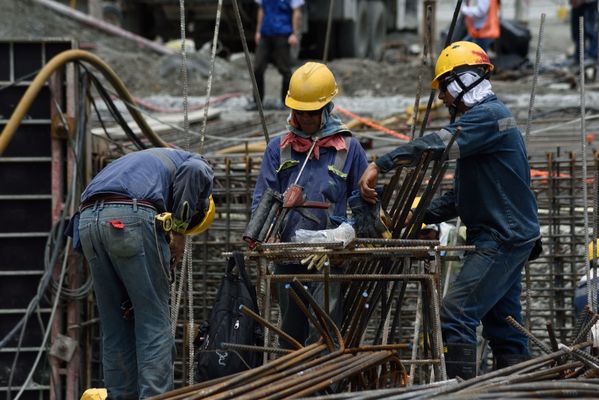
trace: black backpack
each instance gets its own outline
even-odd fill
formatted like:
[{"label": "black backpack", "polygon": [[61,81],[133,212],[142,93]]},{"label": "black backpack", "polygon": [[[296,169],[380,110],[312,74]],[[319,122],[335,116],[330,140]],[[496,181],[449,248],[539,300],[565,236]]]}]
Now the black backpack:
[{"label": "black backpack", "polygon": [[[258,310],[255,289],[248,277],[242,253],[235,251],[228,261],[227,269],[219,288],[209,321],[202,323],[196,343],[199,347],[197,354],[196,382],[201,382],[229,375],[262,365],[263,353],[252,351],[235,351],[222,348],[221,343],[231,343],[244,345],[263,346],[263,332],[261,326],[252,319],[241,312],[239,309],[242,304],[258,314]],[[236,266],[237,274],[233,272]]]}]

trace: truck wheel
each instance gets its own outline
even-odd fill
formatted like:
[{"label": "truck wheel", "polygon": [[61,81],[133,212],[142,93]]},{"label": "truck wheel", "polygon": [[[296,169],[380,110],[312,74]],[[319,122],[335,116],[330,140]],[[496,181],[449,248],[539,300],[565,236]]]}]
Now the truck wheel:
[{"label": "truck wheel", "polygon": [[363,0],[358,2],[357,17],[355,21],[345,21],[342,23],[338,32],[338,40],[339,52],[341,57],[352,57],[363,58],[367,56],[369,47],[368,10],[368,5],[366,1]]},{"label": "truck wheel", "polygon": [[369,51],[368,56],[375,60],[381,60],[383,53],[387,27],[386,26],[386,15],[384,3],[380,1],[368,2],[368,26],[369,30],[368,34],[369,44]]}]

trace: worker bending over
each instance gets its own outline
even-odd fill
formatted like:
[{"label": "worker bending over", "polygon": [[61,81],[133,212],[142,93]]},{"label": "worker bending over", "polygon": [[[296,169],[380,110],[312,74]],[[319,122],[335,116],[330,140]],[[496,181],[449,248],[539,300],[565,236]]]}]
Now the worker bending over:
[{"label": "worker bending over", "polygon": [[360,180],[360,188],[365,199],[374,203],[377,197],[375,186],[380,172],[387,172],[401,165],[415,165],[423,151],[431,151],[438,159],[459,126],[461,130],[448,156],[457,160],[453,189],[434,199],[424,215],[423,223],[432,224],[442,222],[459,216],[467,228],[467,244],[476,246],[476,251],[466,252],[460,272],[443,300],[441,319],[448,377],[473,378],[476,374],[476,328],[482,320],[483,336],[488,339],[493,352],[497,369],[514,364],[529,358],[527,337],[505,321],[509,315],[522,324],[520,296],[521,292],[521,271],[534,249],[540,250],[540,232],[537,216],[537,204],[530,186],[530,170],[523,138],[510,111],[494,94],[488,78],[493,68],[486,53],[473,42],[461,41],[452,44],[443,50],[437,61],[432,87],[440,90],[439,97],[449,109],[453,117],[461,115],[460,119],[437,131],[402,145],[371,163]]},{"label": "worker bending over", "polygon": [[[330,228],[346,217],[347,200],[352,191],[358,189],[358,182],[367,165],[365,153],[360,144],[351,134],[347,127],[332,113],[334,108],[332,101],[338,91],[335,79],[331,71],[323,64],[308,61],[292,75],[285,103],[291,110],[287,123],[288,133],[269,142],[264,154],[259,176],[253,196],[252,211],[256,211],[262,197],[267,189],[283,194],[294,182],[301,172],[300,178],[297,184],[303,187],[305,198],[310,201],[331,203],[329,209],[291,209],[279,238],[283,242],[290,242],[298,229],[319,230]],[[310,327],[307,319],[299,308],[288,295],[284,283],[279,288],[279,302],[281,310],[282,329],[301,343],[315,343],[319,338],[317,331]],[[330,303],[331,315],[338,324],[341,320],[340,285],[330,284]],[[304,274],[309,272],[306,266],[296,262],[275,264],[275,274]],[[322,283],[305,283],[322,306],[324,297]],[[283,342],[281,346],[289,348],[289,343]],[[301,168],[308,155],[308,162]]]},{"label": "worker bending over", "polygon": [[[103,336],[103,360],[104,380],[110,399],[134,399],[155,396],[173,389],[174,338],[172,334],[168,300],[171,268],[175,266],[183,253],[186,234],[197,234],[207,229],[214,217],[214,204],[212,200],[213,170],[201,156],[186,151],[162,148],[154,148],[128,154],[112,162],[97,174],[82,194],[78,230],[83,251],[90,266]],[[164,212],[173,213],[161,215],[162,221],[156,219],[157,215]]]}]

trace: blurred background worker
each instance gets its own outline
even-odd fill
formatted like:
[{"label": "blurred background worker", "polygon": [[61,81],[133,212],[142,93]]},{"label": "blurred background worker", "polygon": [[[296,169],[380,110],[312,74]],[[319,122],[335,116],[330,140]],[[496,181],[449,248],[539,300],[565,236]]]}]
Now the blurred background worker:
[{"label": "blurred background worker", "polygon": [[571,8],[570,14],[571,20],[571,33],[575,47],[575,51],[573,55],[574,64],[578,64],[580,51],[580,37],[579,33],[580,25],[580,16],[584,19],[583,33],[584,37],[584,54],[585,60],[589,63],[597,63],[598,47],[598,4],[598,0],[570,0]]},{"label": "blurred background worker", "polygon": [[[213,171],[204,159],[197,154],[175,149],[154,148],[128,154],[111,163],[97,174],[82,194],[78,230],[83,252],[90,266],[103,336],[103,360],[104,380],[110,399],[134,399],[155,396],[173,389],[174,338],[171,333],[171,323],[169,315],[169,284],[171,271],[183,253],[186,234],[197,234],[207,229],[214,217],[214,205],[212,201]],[[169,223],[162,223],[155,218],[164,211],[173,213],[160,215]]]},{"label": "blurred background worker", "polygon": [[[599,263],[599,249],[595,246],[599,245],[599,239],[596,239],[594,245],[593,242],[589,243],[587,254],[591,268],[591,285],[588,284],[588,277],[586,271],[585,272],[578,282],[574,296],[574,309],[578,318],[583,311],[584,307],[589,303],[589,287],[593,286],[596,292],[595,296],[599,304],[599,291],[597,290],[599,287],[599,277],[597,277],[597,263]],[[593,337],[595,341],[599,342],[599,337],[595,334],[599,333],[599,329],[598,331],[593,331]],[[595,254],[593,257],[593,247],[595,248]]]},{"label": "blurred background worker", "polygon": [[499,0],[467,0],[462,3],[461,12],[464,16],[464,22],[466,26],[468,34],[465,40],[471,41],[477,44],[486,52],[488,51],[490,44],[500,36]]},{"label": "blurred background worker", "polygon": [[304,4],[304,0],[255,0],[259,7],[257,15],[257,20],[255,38],[256,47],[254,65],[254,73],[261,102],[264,101],[264,74],[269,62],[275,66],[281,75],[281,107],[284,103],[289,87],[289,82],[292,74],[291,67],[291,47],[299,47],[299,34],[301,15],[301,8]]},{"label": "blurred background worker", "polygon": [[[297,183],[302,187],[306,200],[331,203],[328,209],[291,209],[280,236],[282,242],[291,242],[298,229],[315,230],[331,229],[346,218],[347,200],[349,195],[358,188],[358,181],[367,164],[365,152],[358,141],[333,112],[334,106],[332,102],[338,91],[334,76],[326,65],[309,61],[294,72],[285,103],[291,110],[287,123],[288,134],[271,139],[265,151],[252,201],[252,213],[256,210],[267,188],[282,194],[300,177]],[[282,329],[302,344],[317,342],[321,336],[310,326],[304,314],[288,295],[283,283],[279,288],[279,303],[281,310]],[[330,303],[331,315],[338,324],[341,320],[340,285],[330,284]],[[296,262],[275,264],[275,274],[307,274],[307,266]],[[310,282],[306,285],[319,303],[323,304],[323,284]],[[281,342],[281,347],[290,348],[289,343]]]},{"label": "blurred background worker", "polygon": [[360,181],[360,188],[365,199],[374,202],[377,198],[375,187],[379,172],[387,172],[400,165],[407,166],[414,165],[425,151],[431,151],[435,159],[440,157],[457,129],[462,128],[449,152],[449,158],[457,159],[453,189],[434,199],[426,211],[422,222],[432,224],[459,217],[467,228],[467,245],[476,245],[476,250],[466,253],[459,273],[443,300],[441,314],[442,331],[448,377],[473,378],[476,374],[477,327],[482,321],[484,337],[488,339],[498,369],[529,358],[527,337],[509,324],[505,319],[509,315],[522,324],[520,296],[521,292],[521,270],[535,249],[540,250],[540,233],[535,196],[530,188],[530,171],[524,142],[516,121],[509,110],[493,93],[488,77],[493,67],[486,53],[477,44],[461,40],[446,47],[437,59],[432,87],[440,90],[439,97],[450,110],[452,122],[440,130],[413,140],[382,156],[369,165]]}]

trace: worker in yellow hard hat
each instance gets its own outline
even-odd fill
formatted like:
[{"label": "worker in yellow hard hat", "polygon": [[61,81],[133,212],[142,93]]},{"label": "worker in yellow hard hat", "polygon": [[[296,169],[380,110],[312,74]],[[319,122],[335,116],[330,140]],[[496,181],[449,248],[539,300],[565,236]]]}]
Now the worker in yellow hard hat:
[{"label": "worker in yellow hard hat", "polygon": [[174,339],[172,334],[169,307],[170,276],[183,253],[186,235],[195,235],[207,230],[214,218],[215,208],[212,197],[213,171],[209,164],[198,154],[176,149],[154,148],[130,153],[110,163],[95,176],[83,192],[78,214],[73,223],[75,242],[79,242],[90,267],[102,331],[102,360],[107,397],[112,399],[153,397],[173,389]]},{"label": "worker in yellow hard hat", "polygon": [[[254,215],[261,215],[260,211],[271,192],[284,194],[294,182],[301,187],[306,200],[331,204],[326,208],[295,208],[288,212],[286,222],[275,236],[283,242],[294,241],[298,228],[317,231],[334,228],[348,217],[346,213],[348,196],[358,189],[358,181],[367,164],[365,153],[359,142],[335,114],[333,100],[339,91],[333,72],[323,63],[307,62],[293,73],[284,103],[290,110],[287,120],[287,134],[270,140],[264,154],[253,197],[252,210],[254,214],[249,224],[256,223]],[[320,334],[309,324],[305,315],[289,297],[284,283],[278,286],[283,329],[301,344],[319,341]],[[297,263],[275,265],[275,273],[291,274],[318,273],[314,267],[325,266],[320,262],[314,262],[313,258],[304,265]],[[331,315],[337,322],[341,321],[340,287],[332,283],[330,293]],[[322,302],[322,284],[312,282],[308,284],[310,291]],[[281,346],[291,348],[290,344],[282,341]],[[332,266],[338,274],[343,271]]]},{"label": "worker in yellow hard hat", "polygon": [[[452,118],[449,124],[437,131],[413,140],[380,157],[369,165],[360,181],[361,193],[367,201],[376,202],[378,195],[375,189],[379,173],[385,173],[400,165],[413,166],[420,162],[426,151],[437,161],[444,154],[457,161],[453,188],[433,200],[424,213],[423,223],[438,223],[459,217],[467,229],[467,243],[476,246],[476,250],[466,253],[459,274],[443,300],[441,313],[442,333],[446,351],[445,358],[448,377],[473,378],[476,374],[477,327],[482,322],[483,328],[482,335],[488,340],[498,369],[524,360],[529,357],[527,337],[505,321],[508,315],[522,323],[520,298],[521,290],[521,271],[527,260],[535,258],[540,252],[540,233],[535,196],[530,188],[530,170],[524,141],[515,119],[507,107],[494,94],[489,77],[493,67],[486,52],[473,42],[460,41],[451,44],[443,50],[437,59],[432,87],[439,90],[439,97],[452,112]],[[444,152],[452,139],[456,139],[449,151]]]}]

